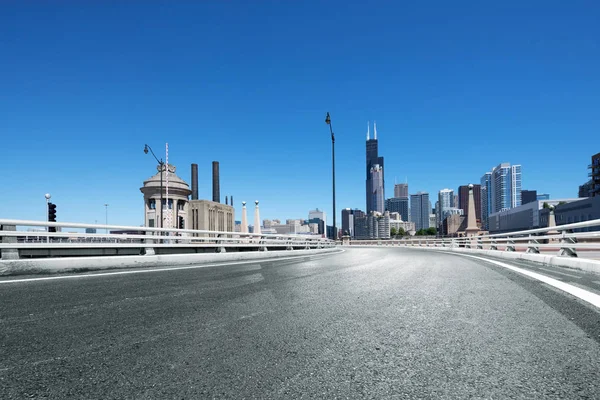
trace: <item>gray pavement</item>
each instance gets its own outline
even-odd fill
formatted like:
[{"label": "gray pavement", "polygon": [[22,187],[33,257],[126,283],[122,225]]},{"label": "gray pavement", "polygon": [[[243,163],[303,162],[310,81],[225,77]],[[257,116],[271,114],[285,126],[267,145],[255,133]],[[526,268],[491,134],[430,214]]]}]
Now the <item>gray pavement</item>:
[{"label": "gray pavement", "polygon": [[[597,309],[538,282],[489,263],[450,254],[400,248],[357,248],[335,255],[204,268],[117,275],[96,274],[87,278],[0,284],[0,398],[171,399],[230,398],[600,398],[600,315]],[[574,278],[551,271],[537,270],[562,280]],[[595,285],[591,276],[584,284]]]}]

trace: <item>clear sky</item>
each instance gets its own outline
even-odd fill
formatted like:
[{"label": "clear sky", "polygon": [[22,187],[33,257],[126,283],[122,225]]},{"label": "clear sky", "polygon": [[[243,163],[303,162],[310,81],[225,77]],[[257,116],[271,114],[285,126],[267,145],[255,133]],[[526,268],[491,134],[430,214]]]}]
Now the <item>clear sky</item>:
[{"label": "clear sky", "polygon": [[140,226],[143,222],[142,182],[155,173],[155,160],[142,152],[145,142],[162,155],[168,141],[170,161],[184,180],[190,182],[190,163],[199,163],[200,197],[211,198],[211,161],[221,162],[221,195],[233,195],[237,205],[236,219],[240,219],[240,202],[260,199],[262,218],[306,218],[309,210],[318,207],[331,214],[331,143],[324,113],[330,111],[336,136],[337,207],[365,208],[365,138],[367,121],[377,120],[380,152],[385,158],[386,197],[392,196],[394,179],[408,180],[410,193],[439,190],[479,181],[482,174],[503,161],[523,165],[523,188],[551,194],[551,198],[576,197],[578,186],[586,181],[590,156],[600,150],[600,4],[596,1],[404,2],[294,1],[6,1],[0,13],[0,153],[2,157],[0,218],[45,219],[44,193],[51,192],[59,220],[104,223],[105,203],[109,204],[109,223]]}]

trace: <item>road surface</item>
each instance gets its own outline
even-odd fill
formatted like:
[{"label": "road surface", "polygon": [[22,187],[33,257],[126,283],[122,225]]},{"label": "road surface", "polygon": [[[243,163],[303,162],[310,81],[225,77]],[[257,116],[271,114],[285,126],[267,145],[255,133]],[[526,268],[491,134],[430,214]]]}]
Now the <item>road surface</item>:
[{"label": "road surface", "polygon": [[[542,282],[484,261],[458,255],[402,248],[353,248],[339,254],[290,260],[230,264],[217,267],[173,269],[152,272],[64,276],[49,280],[22,280],[36,277],[5,278],[0,283],[0,398],[170,399],[235,398],[600,398],[600,316],[598,309]],[[519,266],[600,294],[600,277],[523,263]]]}]

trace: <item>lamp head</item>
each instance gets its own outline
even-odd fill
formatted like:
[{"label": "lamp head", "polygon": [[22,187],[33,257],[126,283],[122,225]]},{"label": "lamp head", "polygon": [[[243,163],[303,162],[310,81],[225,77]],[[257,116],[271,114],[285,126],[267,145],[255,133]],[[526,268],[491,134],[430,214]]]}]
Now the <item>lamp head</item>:
[{"label": "lamp head", "polygon": [[51,197],[52,196],[48,193],[47,192],[44,196],[48,201]]},{"label": "lamp head", "polygon": [[325,124],[329,124],[331,123],[330,116],[329,112],[327,112],[325,122],[327,123]]},{"label": "lamp head", "polygon": [[148,145],[145,145],[144,149],[144,153],[147,154],[148,154]]},{"label": "lamp head", "polygon": [[472,184],[470,184],[468,185],[469,189],[473,189],[474,185]]}]

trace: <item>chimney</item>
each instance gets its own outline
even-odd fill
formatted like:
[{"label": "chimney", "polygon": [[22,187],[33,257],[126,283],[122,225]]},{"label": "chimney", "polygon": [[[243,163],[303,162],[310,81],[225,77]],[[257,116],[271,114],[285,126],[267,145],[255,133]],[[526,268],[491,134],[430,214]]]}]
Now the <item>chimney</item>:
[{"label": "chimney", "polygon": [[225,204],[228,205],[228,197],[226,194],[225,200]]},{"label": "chimney", "polygon": [[192,196],[192,200],[198,200],[198,164],[191,164],[191,172]]},{"label": "chimney", "polygon": [[230,195],[230,206],[234,207],[233,206],[233,197],[234,196]]},{"label": "chimney", "polygon": [[213,161],[212,164],[212,177],[213,181],[212,192],[213,196],[212,201],[220,203],[220,194],[219,173],[219,162],[217,161]]}]

